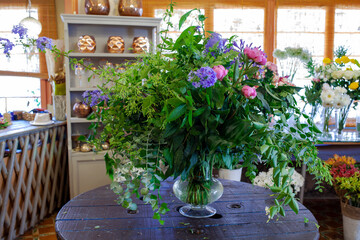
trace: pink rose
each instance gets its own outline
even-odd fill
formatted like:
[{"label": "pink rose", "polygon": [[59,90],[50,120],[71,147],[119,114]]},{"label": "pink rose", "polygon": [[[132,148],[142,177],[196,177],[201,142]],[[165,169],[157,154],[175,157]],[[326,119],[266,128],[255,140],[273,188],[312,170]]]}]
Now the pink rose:
[{"label": "pink rose", "polygon": [[253,60],[257,63],[261,65],[265,65],[267,61],[265,53],[257,48],[253,48],[253,49],[249,47],[245,47],[244,52],[247,56],[249,58]]},{"label": "pink rose", "polygon": [[221,81],[222,81],[225,76],[227,75],[228,71],[229,70],[225,69],[225,67],[221,65],[217,65],[219,66],[214,66],[213,69],[215,71],[217,79]]},{"label": "pink rose", "polygon": [[256,89],[255,87],[251,87],[246,85],[241,89],[243,90],[241,90],[244,96],[249,99],[253,99],[257,96]]},{"label": "pink rose", "polygon": [[313,78],[312,81],[315,82],[319,82],[322,81],[318,78]]}]

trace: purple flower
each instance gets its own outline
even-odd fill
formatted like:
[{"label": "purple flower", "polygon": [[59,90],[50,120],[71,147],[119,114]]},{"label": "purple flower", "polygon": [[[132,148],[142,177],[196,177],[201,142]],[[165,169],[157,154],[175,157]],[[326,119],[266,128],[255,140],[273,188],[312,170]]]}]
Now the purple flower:
[{"label": "purple flower", "polygon": [[27,34],[28,29],[23,27],[24,26],[18,25],[14,25],[12,31],[13,34],[18,34],[20,39],[23,39]]},{"label": "purple flower", "polygon": [[46,48],[51,50],[53,46],[52,39],[45,37],[39,37],[36,41],[37,48],[41,50],[41,51],[45,51],[45,47]]},{"label": "purple flower", "polygon": [[[215,84],[217,80],[216,73],[212,68],[208,67],[201,67],[201,68],[194,72],[192,71],[190,72],[188,77],[188,81],[192,82],[192,84],[195,88],[204,87],[202,88],[207,88],[212,86],[215,85]],[[193,81],[196,76],[198,80],[199,81]]]},{"label": "purple flower", "polygon": [[85,91],[82,95],[82,96],[84,99],[84,103],[92,107],[99,104],[100,103],[104,101],[105,102],[109,100],[108,96],[104,95],[102,91],[100,90],[96,90],[92,91]]},{"label": "purple flower", "polygon": [[12,42],[11,43],[9,39],[4,38],[0,38],[0,43],[3,47],[4,48],[3,53],[7,55],[8,57],[10,56],[10,52],[13,48],[15,46]]},{"label": "purple flower", "polygon": [[[211,54],[214,58],[218,53],[226,53],[233,49],[232,47],[227,47],[226,44],[229,41],[226,39],[222,38],[222,36],[220,34],[216,33],[212,33],[212,34],[205,45],[205,49],[204,52],[206,53],[211,52]],[[214,48],[216,45],[216,48],[212,50],[209,48]]]}]

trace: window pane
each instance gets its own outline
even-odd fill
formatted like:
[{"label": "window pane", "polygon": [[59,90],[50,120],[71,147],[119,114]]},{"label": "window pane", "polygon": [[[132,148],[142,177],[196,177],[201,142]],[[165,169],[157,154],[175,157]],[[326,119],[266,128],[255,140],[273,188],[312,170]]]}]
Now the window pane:
[{"label": "window pane", "polygon": [[278,33],[277,36],[277,48],[282,50],[286,47],[301,47],[310,51],[313,55],[322,56],[324,53],[324,34],[299,33]]},{"label": "window pane", "polygon": [[335,50],[340,46],[344,46],[349,49],[348,51],[349,55],[354,56],[360,56],[360,34],[335,34],[334,39],[334,50]]},{"label": "window pane", "polygon": [[28,111],[34,108],[39,107],[40,99],[40,79],[36,78],[23,77],[5,76],[0,76],[0,86],[7,86],[0,88],[0,112],[10,111],[15,110],[24,110]]},{"label": "window pane", "polygon": [[325,10],[319,9],[278,9],[277,24],[277,31],[280,32],[325,32]]},{"label": "window pane", "polygon": [[264,40],[264,9],[214,9],[214,31],[220,33],[224,37],[230,37],[233,35],[237,35],[241,39],[245,40],[246,43],[249,44],[253,43],[253,46],[263,46]]},{"label": "window pane", "polygon": [[214,31],[219,32],[264,32],[264,9],[214,9]]},{"label": "window pane", "polygon": [[[322,60],[324,54],[325,26],[325,15],[326,11],[323,9],[293,9],[278,9],[277,22],[277,28],[276,49],[284,50],[287,47],[300,47],[309,51],[312,55],[317,57],[317,60]],[[308,74],[302,63],[300,62],[297,68],[296,74],[293,83],[298,86],[303,86],[310,82],[305,78]],[[288,66],[278,64],[279,68],[279,73],[289,73],[290,65]]]},{"label": "window pane", "polygon": [[335,32],[360,32],[360,10],[352,10],[336,9],[335,12]]},{"label": "window pane", "polygon": [[335,14],[335,24],[334,47],[334,51],[340,46],[344,46],[349,49],[348,53],[352,56],[360,56],[360,45],[358,44],[360,40],[360,10],[354,10],[336,9]]},{"label": "window pane", "polygon": [[[22,46],[18,45],[11,50],[11,56],[9,60],[4,54],[0,54],[0,70],[10,71],[25,72],[40,72],[39,61],[39,55],[37,50],[35,50],[31,53],[24,53],[24,50]],[[20,21],[30,14],[23,8],[18,9],[0,9],[0,29],[1,37],[9,39],[11,42],[15,43],[15,39],[19,36],[17,35],[11,33],[12,29],[14,25],[18,25]],[[38,19],[38,12],[36,9],[32,9],[31,16]]]}]

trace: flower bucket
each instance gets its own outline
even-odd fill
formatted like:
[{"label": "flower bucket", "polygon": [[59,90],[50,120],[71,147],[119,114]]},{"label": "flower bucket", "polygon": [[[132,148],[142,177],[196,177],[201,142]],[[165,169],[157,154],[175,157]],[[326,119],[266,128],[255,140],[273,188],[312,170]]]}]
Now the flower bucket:
[{"label": "flower bucket", "polygon": [[347,240],[356,240],[360,239],[360,208],[354,207],[344,202],[341,202],[341,209],[343,217],[343,225],[344,239]]},{"label": "flower bucket", "polygon": [[237,181],[241,181],[242,169],[243,168],[231,170],[229,169],[225,169],[221,168],[220,170],[219,168],[219,178],[229,180]]}]

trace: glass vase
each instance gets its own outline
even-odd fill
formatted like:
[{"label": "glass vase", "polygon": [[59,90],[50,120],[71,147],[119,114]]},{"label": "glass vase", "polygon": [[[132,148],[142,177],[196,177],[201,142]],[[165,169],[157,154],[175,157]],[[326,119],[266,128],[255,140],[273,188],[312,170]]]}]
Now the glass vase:
[{"label": "glass vase", "polygon": [[342,138],[343,131],[346,125],[347,118],[352,104],[353,102],[353,100],[351,100],[350,104],[341,108],[336,110],[336,114],[337,128],[337,136],[340,138]]},{"label": "glass vase", "polygon": [[210,217],[216,214],[216,209],[207,205],[217,200],[222,196],[223,192],[223,187],[221,183],[218,179],[212,178],[212,167],[207,167],[206,171],[203,166],[199,164],[198,166],[194,167],[193,172],[192,170],[187,179],[183,181],[179,179],[174,183],[173,187],[173,191],[176,197],[181,201],[187,204],[179,209],[180,214],[187,217],[194,218],[203,218]]},{"label": "glass vase", "polygon": [[331,136],[329,126],[331,117],[333,110],[333,108],[329,107],[324,107],[323,109],[322,118],[323,120],[322,135],[323,138],[330,138]]}]

